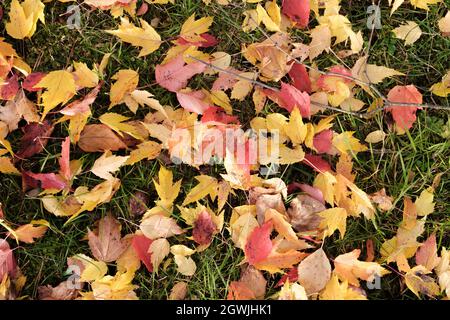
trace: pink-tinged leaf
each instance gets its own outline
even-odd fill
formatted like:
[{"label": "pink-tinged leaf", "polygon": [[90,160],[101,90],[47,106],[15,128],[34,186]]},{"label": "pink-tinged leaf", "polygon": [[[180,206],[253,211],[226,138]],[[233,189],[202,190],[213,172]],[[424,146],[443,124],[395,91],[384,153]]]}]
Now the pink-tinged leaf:
[{"label": "pink-tinged leaf", "polygon": [[18,80],[16,75],[14,75],[9,78],[5,80],[5,82],[1,85],[0,86],[0,99],[5,100],[13,100],[15,97],[19,89],[19,85]]},{"label": "pink-tinged leaf", "polygon": [[293,193],[295,190],[300,189],[311,197],[324,204],[326,204],[325,203],[322,191],[319,189],[306,184],[302,184],[297,182],[294,182],[288,185],[288,193]]},{"label": "pink-tinged leaf", "polygon": [[406,106],[396,105],[393,103],[405,103],[422,104],[422,95],[413,84],[406,86],[396,86],[389,91],[387,98],[392,103],[392,107],[385,110],[390,111],[396,124],[400,129],[405,130],[411,128],[413,124],[416,120],[416,109],[423,109],[420,107],[410,107]]},{"label": "pink-tinged leaf", "polygon": [[202,113],[210,107],[210,105],[209,104],[203,101],[204,97],[205,97],[203,92],[201,91],[194,91],[190,92],[176,92],[177,98],[180,104],[185,110],[199,114],[204,114]]},{"label": "pink-tinged leaf", "polygon": [[4,276],[7,274],[14,277],[17,271],[17,266],[16,261],[14,257],[13,252],[10,248],[10,247],[7,241],[3,239],[0,239],[0,279],[4,279]]},{"label": "pink-tinged leaf", "polygon": [[310,0],[283,0],[282,5],[282,13],[290,18],[294,22],[296,23],[296,27],[300,28],[304,28],[308,26],[310,13]]},{"label": "pink-tinged leaf", "polygon": [[133,248],[141,261],[145,266],[149,272],[153,272],[153,266],[151,260],[151,253],[149,252],[149,248],[151,244],[153,241],[145,236],[143,235],[135,235],[132,240],[132,244]]},{"label": "pink-tinged leaf", "polygon": [[[317,81],[317,86],[323,90],[327,91],[328,92],[335,91],[336,89],[335,85],[335,81],[326,81],[328,80],[339,79],[339,80],[344,82],[344,83],[348,84],[352,82],[348,77],[352,77],[352,75],[351,71],[344,67],[339,65],[335,65],[337,66],[334,66],[329,69],[329,73],[333,73],[334,74],[329,74],[321,75]],[[343,75],[344,77],[340,76],[338,75]]]},{"label": "pink-tinged leaf", "polygon": [[35,88],[34,86],[38,83],[48,74],[40,72],[35,72],[30,74],[25,78],[25,79],[22,84],[22,88],[30,92],[36,92],[43,89],[44,88]]},{"label": "pink-tinged leaf", "polygon": [[248,239],[244,249],[245,255],[249,264],[253,265],[267,258],[272,250],[272,242],[270,236],[273,227],[271,221],[268,221],[261,226],[254,228]]},{"label": "pink-tinged leaf", "polygon": [[199,215],[194,223],[193,234],[192,232],[194,241],[201,245],[207,245],[211,243],[213,234],[217,230],[216,226],[213,222],[210,215],[207,211],[202,211]]},{"label": "pink-tinged leaf", "polygon": [[137,11],[136,10],[136,15],[139,16],[143,15],[148,11],[148,7],[149,8],[147,3],[143,2]]},{"label": "pink-tinged leaf", "polygon": [[302,64],[294,63],[291,69],[288,73],[292,80],[292,85],[302,92],[307,92],[309,95],[312,91],[311,84],[311,81],[308,73],[305,66]]},{"label": "pink-tinged leaf", "polygon": [[314,136],[313,141],[314,148],[316,149],[317,153],[325,153],[329,152],[332,146],[333,131],[329,129],[325,130]]},{"label": "pink-tinged leaf", "polygon": [[224,110],[222,108],[214,106],[212,106],[205,110],[201,119],[201,122],[204,123],[212,122],[225,124],[234,123],[239,124],[239,121],[237,116],[233,116],[226,114]]},{"label": "pink-tinged leaf", "polygon": [[238,82],[238,78],[234,75],[232,74],[238,74],[241,72],[233,68],[230,67],[226,70],[230,72],[219,72],[219,76],[218,77],[213,84],[212,89],[212,91],[225,91],[231,89]]},{"label": "pink-tinged leaf", "polygon": [[291,112],[294,108],[298,108],[303,118],[310,118],[310,96],[306,92],[302,92],[295,87],[291,85],[281,82],[281,90],[278,92],[271,90],[264,90],[264,92],[267,96],[281,107]]},{"label": "pink-tinged leaf", "polygon": [[437,248],[436,237],[433,233],[422,245],[417,251],[415,257],[417,265],[421,265],[425,267],[430,271],[439,264],[439,259],[437,253]]},{"label": "pink-tinged leaf", "polygon": [[214,46],[218,44],[218,42],[217,38],[210,34],[206,33],[200,35],[204,40],[205,41],[192,42],[188,41],[182,37],[177,38],[177,44],[180,45],[188,45],[197,47],[201,47],[205,48]]},{"label": "pink-tinged leaf", "polygon": [[83,98],[75,101],[71,103],[60,111],[60,113],[69,116],[74,116],[78,114],[82,114],[87,112],[90,111],[90,106],[95,100],[96,99],[101,87],[101,85],[104,83],[100,83]]},{"label": "pink-tinged leaf", "polygon": [[62,144],[62,147],[61,156],[58,160],[60,167],[60,172],[61,174],[67,181],[71,179],[70,160],[70,139],[71,138],[67,137],[66,138]]},{"label": "pink-tinged leaf", "polygon": [[47,120],[42,123],[30,123],[21,129],[25,133],[21,139],[21,145],[19,151],[15,154],[16,158],[21,159],[25,159],[30,157],[42,151],[47,144],[48,140],[52,133],[54,128],[53,124]]},{"label": "pink-tinged leaf", "polygon": [[307,165],[314,169],[314,170],[318,172],[322,172],[331,171],[331,167],[329,163],[321,157],[316,155],[308,154],[306,154],[304,159],[303,162]]},{"label": "pink-tinged leaf", "polygon": [[[26,181],[27,185],[33,188],[40,186],[44,190],[50,189],[63,190],[67,185],[65,181],[58,175],[54,173],[34,173],[27,171],[22,172],[23,181]],[[26,178],[31,178],[31,180]],[[34,180],[34,182],[31,181]]]},{"label": "pink-tinged leaf", "polygon": [[292,267],[287,273],[283,275],[279,281],[275,286],[276,287],[278,287],[283,286],[286,281],[289,280],[289,283],[292,283],[297,281],[298,279],[298,268],[296,267]]},{"label": "pink-tinged leaf", "polygon": [[176,92],[186,87],[189,79],[195,75],[204,72],[207,66],[199,62],[194,62],[186,65],[182,54],[181,54],[164,65],[157,65],[155,69],[155,73],[156,81],[159,85],[172,92]]}]

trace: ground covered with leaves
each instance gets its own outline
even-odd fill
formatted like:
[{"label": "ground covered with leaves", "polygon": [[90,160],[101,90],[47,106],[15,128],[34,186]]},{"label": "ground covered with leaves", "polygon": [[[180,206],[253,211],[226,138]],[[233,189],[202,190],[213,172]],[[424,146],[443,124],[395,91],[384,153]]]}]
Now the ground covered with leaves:
[{"label": "ground covered with leaves", "polygon": [[448,96],[450,92],[450,0],[343,1],[337,0],[202,0],[100,0],[70,1],[13,0],[2,2],[0,50],[0,284],[0,299],[446,299],[450,298],[450,210],[450,124]]}]

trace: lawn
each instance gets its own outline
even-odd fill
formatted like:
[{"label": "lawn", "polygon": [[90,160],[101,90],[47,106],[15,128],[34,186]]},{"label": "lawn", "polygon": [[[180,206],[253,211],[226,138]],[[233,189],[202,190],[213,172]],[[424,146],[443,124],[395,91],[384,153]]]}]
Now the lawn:
[{"label": "lawn", "polygon": [[[256,71],[241,53],[242,46],[266,40],[267,31],[262,27],[250,32],[242,31],[243,12],[256,5],[236,0],[226,7],[213,0],[207,6],[200,0],[176,0],[167,4],[149,4],[147,12],[139,17],[149,22],[155,18],[159,19],[156,30],[164,41],[158,50],[144,57],[138,57],[139,49],[103,31],[118,29],[121,21],[106,10],[96,9],[80,2],[81,24],[80,29],[69,29],[66,24],[68,3],[53,1],[45,3],[45,25],[40,23],[31,39],[19,40],[11,38],[5,30],[10,4],[8,0],[3,3],[3,17],[0,25],[2,36],[32,68],[33,73],[67,69],[74,61],[84,62],[90,67],[109,52],[111,56],[105,71],[104,84],[91,108],[92,115],[88,123],[99,123],[98,118],[109,110],[109,90],[113,75],[121,69],[132,69],[139,73],[139,88],[150,91],[162,105],[180,106],[176,96],[157,84],[155,80],[155,66],[161,63],[185,21],[194,13],[197,18],[209,16],[215,18],[209,33],[217,37],[218,45],[201,50],[210,53],[223,50],[231,55],[233,68]],[[393,198],[393,208],[386,212],[378,211],[373,222],[362,218],[348,218],[346,234],[342,239],[337,232],[325,239],[322,247],[330,259],[360,248],[365,259],[367,239],[373,241],[376,261],[381,261],[380,250],[383,243],[394,236],[402,220],[404,197],[416,198],[440,176],[434,191],[435,210],[427,219],[424,231],[417,241],[422,242],[435,232],[439,250],[450,247],[450,110],[426,108],[417,112],[417,120],[406,134],[397,134],[392,128],[392,116],[386,112],[379,112],[368,118],[331,110],[313,115],[311,122],[316,123],[326,115],[335,115],[333,130],[337,132],[354,131],[354,136],[362,142],[371,131],[382,130],[387,134],[382,143],[367,144],[369,150],[358,153],[353,159],[353,171],[356,175],[355,184],[368,195],[383,189]],[[225,171],[223,165],[205,165],[195,168],[186,164],[174,165],[163,152],[158,158],[123,167],[114,175],[121,180],[121,186],[109,203],[99,205],[93,211],[85,212],[66,225],[67,218],[53,216],[43,207],[38,190],[22,191],[21,176],[0,174],[0,201],[7,221],[15,227],[40,219],[48,220],[50,226],[45,235],[32,244],[22,243],[14,250],[17,262],[27,279],[20,296],[24,299],[37,299],[39,286],[56,285],[67,278],[67,258],[80,253],[91,255],[86,235],[88,228],[93,229],[96,222],[110,212],[122,224],[122,235],[135,233],[142,219],[130,212],[129,200],[138,192],[147,194],[149,208],[159,198],[152,179],[156,179],[161,165],[173,171],[175,181],[183,178],[179,199],[183,199],[197,183],[194,177],[202,174],[220,178]],[[448,99],[430,93],[431,86],[440,81],[450,68],[450,38],[440,34],[436,23],[450,10],[450,0],[431,5],[429,11],[414,8],[407,1],[391,15],[387,1],[381,1],[381,29],[370,30],[366,26],[368,15],[366,11],[371,1],[342,1],[340,13],[351,21],[353,30],[363,30],[364,50],[368,49],[369,63],[394,69],[406,75],[386,79],[376,87],[385,95],[396,85],[414,85],[423,95],[424,103],[450,107]],[[226,299],[230,282],[239,280],[244,252],[235,246],[227,229],[233,208],[247,203],[248,191],[237,190],[235,196],[230,196],[224,208],[225,225],[206,250],[193,256],[198,268],[192,277],[182,276],[173,262],[169,262],[156,273],[139,268],[132,283],[137,285],[136,294],[141,299],[167,299],[174,284],[180,281],[188,281],[187,299]],[[21,163],[21,169],[36,172],[57,171],[63,137],[69,136],[67,123],[57,124],[44,150]],[[382,278],[380,289],[366,290],[369,299],[418,299],[406,286],[402,274],[395,265],[381,262],[391,273]],[[84,169],[76,178],[76,185],[92,187],[104,181],[88,170],[101,154],[85,152],[72,145],[70,159],[82,159]],[[339,58],[338,51],[349,48],[348,44],[340,44],[314,59],[315,67],[324,71],[335,65],[353,66],[360,54]],[[278,175],[286,184],[297,182],[312,184],[317,173],[301,163],[282,166]],[[423,32],[421,38],[412,45],[406,46],[403,40],[397,39],[392,30],[407,20],[416,22]],[[245,129],[256,114],[251,95],[242,101],[232,100],[233,114],[237,116]],[[309,30],[318,24],[312,13],[309,28],[289,30],[291,37],[297,42],[309,43]],[[122,103],[111,111],[139,121],[151,110],[140,107],[135,115]],[[216,76],[198,74],[188,84],[193,89],[210,88]],[[276,285],[282,275],[263,272],[268,283],[265,297],[269,298],[280,290]],[[290,114],[268,101],[259,116],[266,116],[275,112]],[[17,130],[8,135],[8,140],[16,151],[23,133]],[[357,96],[369,106],[374,99],[361,90]],[[169,242],[186,244],[186,235],[172,237]],[[179,211],[176,207],[173,216],[183,225]],[[8,230],[0,226],[1,237],[5,238]],[[298,192],[288,195],[287,207]],[[60,116],[53,112],[47,118],[55,120]],[[337,157],[328,157],[333,168]],[[213,202],[203,199],[202,203],[214,206]],[[16,247],[15,241],[9,239],[10,246]]]}]

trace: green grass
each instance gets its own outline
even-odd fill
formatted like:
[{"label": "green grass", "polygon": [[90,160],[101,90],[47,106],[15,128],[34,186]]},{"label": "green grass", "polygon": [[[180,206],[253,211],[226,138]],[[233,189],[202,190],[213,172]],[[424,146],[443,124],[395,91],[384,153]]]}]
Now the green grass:
[{"label": "green grass", "polygon": [[[384,240],[394,236],[402,217],[403,197],[417,197],[422,190],[431,185],[436,174],[444,174],[435,192],[436,210],[428,219],[422,240],[435,231],[439,246],[450,247],[450,189],[449,170],[450,166],[449,111],[423,110],[418,112],[418,119],[409,135],[398,136],[388,129],[390,115],[380,113],[368,121],[338,113],[334,127],[336,131],[352,130],[361,141],[370,132],[380,128],[389,133],[384,143],[370,146],[369,151],[359,154],[354,166],[357,185],[368,194],[384,188],[395,200],[395,209],[377,215],[376,225],[362,219],[349,218],[346,236],[341,240],[336,237],[327,238],[324,247],[330,258],[359,247],[365,256],[365,241],[373,238],[377,254]],[[140,220],[132,216],[128,209],[128,201],[136,191],[148,193],[151,203],[158,199],[152,182],[163,160],[142,161],[133,167],[124,167],[118,176],[122,181],[122,186],[110,203],[98,207],[92,212],[83,214],[71,224],[64,226],[65,219],[55,217],[45,210],[35,194],[22,194],[20,178],[0,174],[0,199],[8,220],[18,225],[27,223],[33,219],[47,219],[52,227],[43,238],[31,245],[22,245],[15,252],[19,264],[28,280],[22,293],[33,299],[37,296],[37,287],[46,284],[56,285],[65,278],[66,258],[78,253],[90,254],[87,242],[81,239],[100,217],[111,211],[120,220],[125,233],[133,232]],[[57,70],[68,67],[74,60],[85,62],[90,66],[99,62],[105,53],[113,53],[106,71],[105,88],[109,88],[111,76],[120,69],[139,69],[140,79],[139,86],[148,88],[162,104],[177,105],[176,97],[154,83],[154,69],[171,43],[164,43],[157,52],[143,58],[137,58],[139,50],[101,31],[116,28],[120,20],[113,19],[107,11],[91,10],[82,5],[82,30],[69,30],[65,25],[66,4],[52,3],[46,5],[46,25],[39,24],[37,31],[31,40],[11,42],[20,55],[37,71]],[[428,12],[417,10],[405,4],[392,17],[385,4],[382,8],[382,29],[375,31],[370,48],[370,63],[387,66],[402,72],[407,76],[386,80],[378,87],[384,94],[395,85],[415,84],[424,95],[424,101],[448,105],[449,100],[431,95],[427,89],[439,81],[449,68],[450,38],[445,38],[438,34],[437,22],[450,8],[450,1],[446,0]],[[150,5],[150,9],[142,18],[148,21],[155,17],[161,18],[157,30],[164,40],[177,35],[184,21],[192,14],[214,16],[214,24],[210,32],[220,39],[219,46],[205,51],[225,51],[233,55],[233,66],[251,71],[252,67],[240,54],[242,45],[264,40],[264,35],[259,31],[245,33],[241,31],[242,13],[246,6],[240,1],[228,9],[213,3],[207,7],[199,0],[178,1],[173,5]],[[194,256],[198,269],[189,282],[189,299],[222,299],[226,297],[228,284],[239,277],[243,253],[234,246],[225,228],[207,250]],[[167,269],[151,274],[141,269],[133,282],[141,287],[136,291],[141,299],[165,299],[175,282],[187,279],[177,274],[173,262]],[[56,169],[61,140],[52,139],[44,151],[24,163],[24,168],[37,172]],[[394,272],[382,280],[382,290],[368,290],[369,298],[378,299],[396,298],[415,299],[414,295],[401,284],[400,277]],[[366,27],[366,1],[352,1],[351,6],[343,0],[341,12],[349,17],[355,31],[362,29],[367,46],[369,31]],[[392,34],[391,30],[407,20],[412,20],[419,24],[424,33],[414,45],[407,47]],[[299,164],[283,168],[285,182],[297,181],[311,183],[315,174],[306,166]],[[184,166],[172,166],[176,179],[183,178],[182,191],[178,199],[182,199],[196,183],[193,177],[199,173],[193,167]],[[103,89],[92,108],[93,116],[89,123],[96,123],[99,116],[106,111],[109,104],[108,89]],[[251,98],[241,103],[234,102],[233,107],[243,123],[247,123],[255,115]],[[342,63],[352,66],[357,58],[353,56],[340,61],[332,54],[324,54],[315,60],[321,69]],[[84,168],[89,168],[99,155],[86,154],[77,149],[70,154],[73,159],[83,158]],[[86,171],[77,178],[76,185],[93,186],[102,181]],[[231,214],[231,207],[245,203],[245,194],[240,193],[226,205],[226,222]],[[207,87],[213,78],[199,76],[191,82],[193,88]],[[202,172],[216,176],[224,171],[222,167],[202,167]],[[308,40],[306,30],[298,30],[292,35],[295,41]],[[58,125],[53,137],[67,137],[66,125]],[[112,111],[131,117],[132,113],[124,105],[114,107]],[[275,292],[272,285],[280,278],[267,275],[271,279],[267,296]],[[14,146],[18,145],[21,133],[15,132],[10,139]],[[142,118],[147,110],[140,108],[135,118]],[[370,99],[363,95],[366,102],[370,103]],[[271,104],[271,110],[279,110]],[[0,24],[4,34],[4,24]]]}]

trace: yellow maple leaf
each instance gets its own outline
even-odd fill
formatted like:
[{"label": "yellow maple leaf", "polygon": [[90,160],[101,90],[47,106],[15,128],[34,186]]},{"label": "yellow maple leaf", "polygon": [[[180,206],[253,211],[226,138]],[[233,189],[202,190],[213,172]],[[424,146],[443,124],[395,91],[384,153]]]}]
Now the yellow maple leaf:
[{"label": "yellow maple leaf", "polygon": [[144,140],[144,138],[136,127],[124,122],[125,121],[129,120],[129,118],[116,113],[106,113],[99,117],[100,122],[106,125],[116,132],[122,137],[124,132],[139,140]]},{"label": "yellow maple leaf", "polygon": [[190,191],[186,196],[185,200],[183,202],[182,206],[186,206],[188,204],[199,200],[205,198],[208,194],[214,200],[217,195],[218,187],[218,182],[216,178],[205,175],[201,175],[194,178],[200,183],[190,190]]},{"label": "yellow maple leaf", "polygon": [[76,84],[72,73],[64,70],[60,70],[56,71],[53,71],[49,73],[38,82],[35,86],[37,88],[45,88],[46,90],[41,97],[44,108],[41,118],[42,121],[50,111],[60,104],[65,104],[75,95],[76,91]]},{"label": "yellow maple leaf", "polygon": [[335,258],[334,262],[335,268],[334,272],[343,280],[347,280],[349,284],[356,286],[360,286],[358,279],[364,280],[369,282],[373,281],[375,276],[382,276],[389,273],[388,271],[375,262],[371,262],[359,261],[358,258],[360,254],[360,249],[356,249],[346,254],[342,254]]},{"label": "yellow maple leaf", "polygon": [[154,159],[160,154],[161,150],[161,145],[153,141],[145,141],[137,146],[137,148],[131,152],[128,159],[125,164],[128,165],[132,165],[144,159],[150,160]]},{"label": "yellow maple leaf", "polygon": [[302,117],[298,108],[294,108],[290,115],[289,121],[284,127],[284,131],[294,145],[303,143],[307,135],[308,131],[308,127],[303,122]]},{"label": "yellow maple leaf", "polygon": [[346,227],[347,211],[343,208],[332,208],[323,211],[318,214],[323,218],[320,224],[320,228],[325,228],[323,237],[325,238],[332,235],[338,229],[340,233],[340,238],[342,239],[346,231]]},{"label": "yellow maple leaf", "polygon": [[43,23],[45,23],[44,11],[45,5],[39,0],[26,0],[20,4],[18,0],[12,0],[9,15],[10,21],[5,25],[7,33],[12,37],[16,39],[23,39],[27,37],[30,38],[34,34],[36,30],[37,22],[39,20]]},{"label": "yellow maple leaf", "polygon": [[187,41],[192,42],[203,42],[207,40],[203,39],[200,35],[209,31],[209,29],[213,22],[213,17],[203,17],[195,21],[195,13],[188,18],[182,26],[180,33],[180,36]]},{"label": "yellow maple leaf", "polygon": [[120,70],[115,74],[113,75],[112,79],[117,81],[111,86],[110,93],[110,100],[111,102],[109,108],[124,102],[125,95],[130,93],[135,90],[138,84],[139,80],[139,75],[136,71],[127,69],[125,70]]},{"label": "yellow maple leaf", "polygon": [[127,18],[121,18],[121,24],[117,30],[106,30],[107,33],[114,35],[118,37],[123,41],[142,48],[139,54],[139,57],[145,56],[155,51],[160,47],[161,43],[161,38],[159,35],[145,20],[141,19],[140,20],[142,27],[143,28],[132,25]]},{"label": "yellow maple leaf", "polygon": [[88,68],[88,66],[84,63],[78,62],[74,62],[75,71],[73,72],[75,80],[76,85],[83,88],[87,87],[88,88],[92,88],[98,85],[99,82],[99,78],[97,73]]},{"label": "yellow maple leaf", "polygon": [[332,142],[333,146],[337,148],[341,153],[346,153],[349,151],[356,154],[356,153],[367,150],[367,147],[361,144],[358,139],[353,137],[354,132],[348,131],[347,131],[333,137]]},{"label": "yellow maple leaf", "polygon": [[420,266],[416,266],[407,272],[405,276],[405,282],[407,286],[416,296],[420,298],[420,292],[430,297],[434,297],[438,295],[440,291],[439,287],[433,278],[426,274],[432,273],[423,266],[419,265]]},{"label": "yellow maple leaf", "polygon": [[159,180],[157,183],[154,179],[153,181],[155,188],[160,199],[159,205],[163,206],[165,208],[171,208],[175,200],[178,196],[180,191],[182,179],[179,180],[174,183],[173,180],[173,175],[172,171],[165,168],[165,167],[161,166],[158,174]]}]

